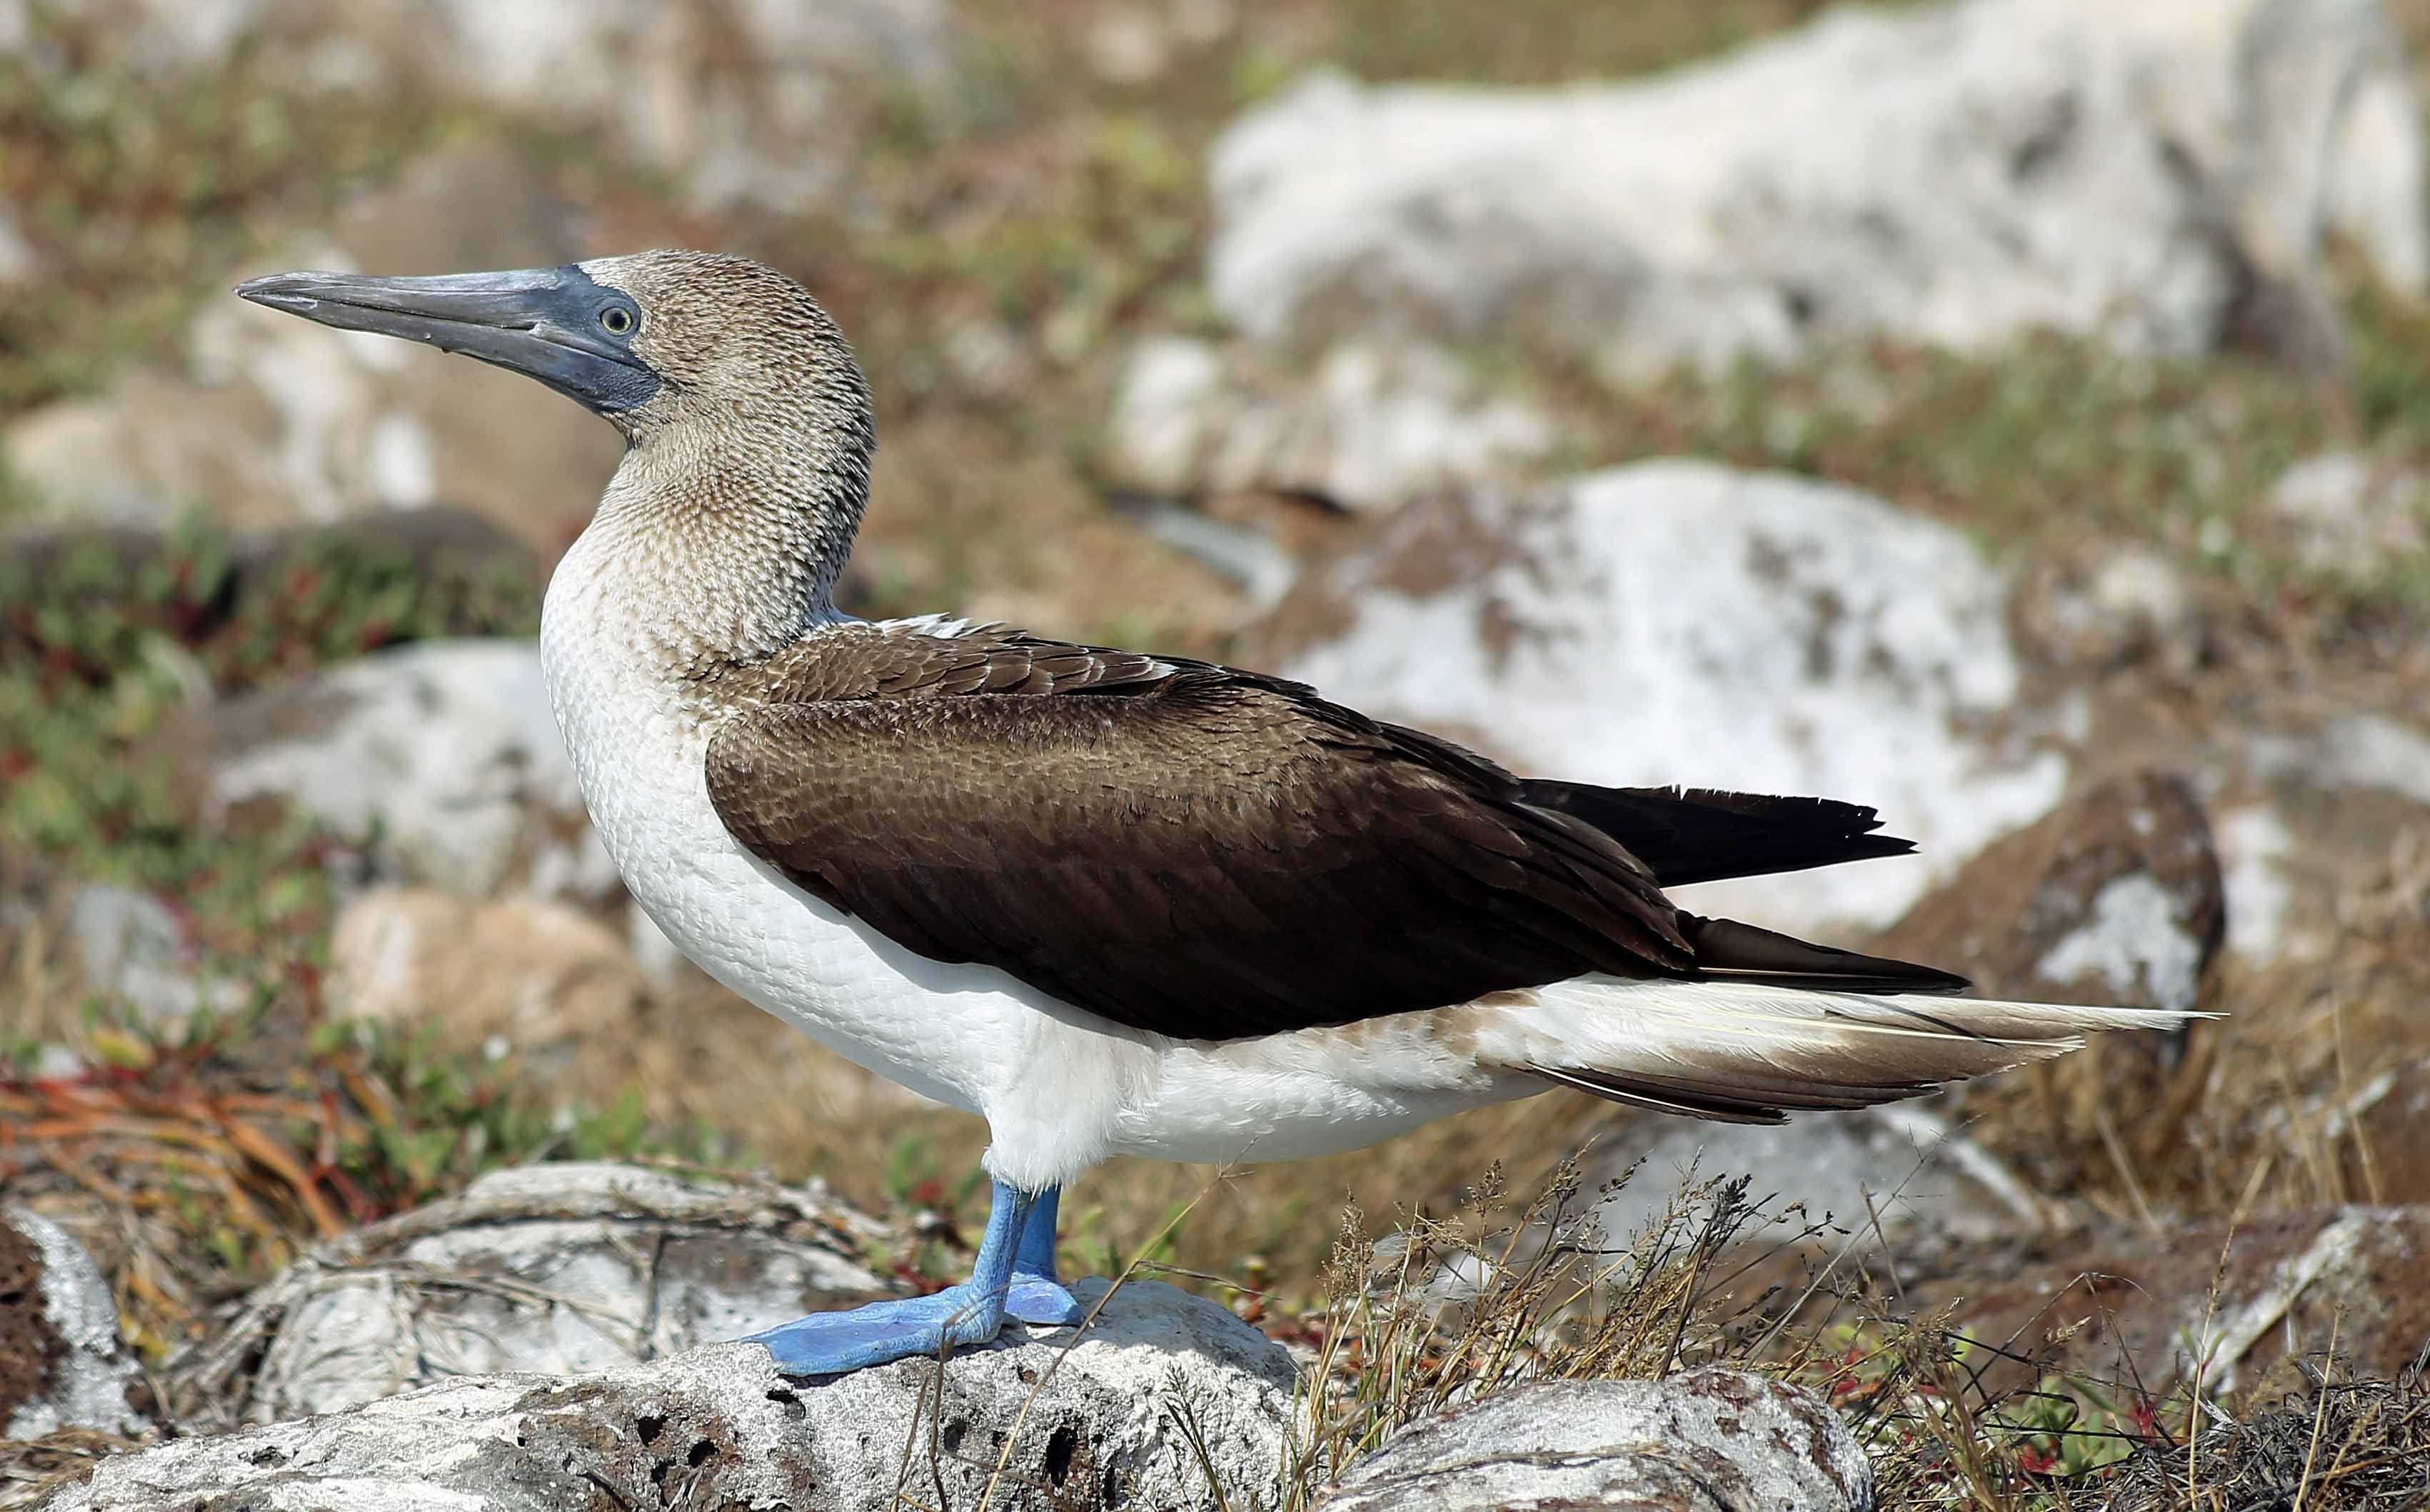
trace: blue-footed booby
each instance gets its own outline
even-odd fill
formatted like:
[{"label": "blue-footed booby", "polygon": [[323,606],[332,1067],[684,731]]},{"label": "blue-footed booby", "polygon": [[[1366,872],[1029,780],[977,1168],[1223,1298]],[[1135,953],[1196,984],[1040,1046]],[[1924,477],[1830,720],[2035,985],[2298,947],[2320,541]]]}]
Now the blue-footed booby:
[{"label": "blue-footed booby", "polygon": [[992,1208],[970,1280],[935,1295],[809,1317],[757,1336],[788,1372],[815,1376],[990,1340],[1007,1317],[1056,1327],[1081,1316],[1055,1271],[1056,1205],[1061,1186],[1115,1154],[1215,1164],[1356,1149],[1457,1111],[1563,1086],[1660,1112],[1749,1122],[1890,1101],[2076,1048],[2084,1032],[2172,1025],[2172,1012],[1965,1000],[1962,978],[1683,911],[1664,887],[1902,854],[1869,808],[1832,801],[1525,780],[1447,740],[1370,718],[1282,677],[940,616],[868,623],[839,612],[832,592],[868,501],[875,429],[868,383],[836,323],[799,283],[746,258],[664,250],[541,270],[410,278],[298,272],[248,281],[241,296],[333,326],[413,339],[529,374],[608,420],[628,444],[594,517],[553,573],[541,631],[546,682],[596,828],[640,906],[707,973],[862,1066],[987,1120]]}]

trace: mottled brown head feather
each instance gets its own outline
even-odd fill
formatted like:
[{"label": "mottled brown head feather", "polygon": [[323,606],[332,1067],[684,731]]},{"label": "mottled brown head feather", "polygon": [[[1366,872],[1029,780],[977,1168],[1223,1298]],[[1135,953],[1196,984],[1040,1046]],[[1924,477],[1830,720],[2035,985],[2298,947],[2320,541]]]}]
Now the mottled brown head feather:
[{"label": "mottled brown head feather", "polygon": [[581,264],[593,282],[629,293],[642,312],[633,347],[661,380],[657,394],[617,419],[632,447],[606,498],[597,527],[632,581],[663,587],[661,618],[661,656],[680,677],[774,654],[828,613],[832,591],[867,504],[875,436],[870,390],[857,360],[834,320],[800,283],[749,258],[663,249]]}]

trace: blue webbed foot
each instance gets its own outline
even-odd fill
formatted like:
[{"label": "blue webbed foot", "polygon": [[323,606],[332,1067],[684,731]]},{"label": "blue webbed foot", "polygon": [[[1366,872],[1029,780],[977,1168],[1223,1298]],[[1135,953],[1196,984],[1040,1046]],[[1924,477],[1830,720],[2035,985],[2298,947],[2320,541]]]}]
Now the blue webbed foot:
[{"label": "blue webbed foot", "polygon": [[1004,1310],[1006,1315],[1031,1325],[1045,1327],[1076,1326],[1086,1316],[1087,1308],[1052,1275],[1017,1271],[1013,1274]]},{"label": "blue webbed foot", "polygon": [[767,1346],[780,1371],[794,1377],[839,1374],[913,1356],[937,1356],[948,1348],[984,1344],[996,1337],[1006,1314],[1003,1296],[985,1294],[968,1282],[925,1297],[879,1302],[850,1310],[811,1315],[750,1337],[746,1341]]},{"label": "blue webbed foot", "polygon": [[1056,1278],[1055,1237],[1059,1193],[1053,1186],[1033,1194],[995,1181],[992,1185],[989,1222],[974,1259],[973,1280],[926,1297],[880,1302],[849,1311],[811,1315],[745,1339],[767,1347],[780,1371],[796,1377],[838,1374],[913,1356],[935,1356],[950,1348],[974,1346],[993,1340],[1007,1316],[1040,1326],[1071,1326],[1083,1321],[1086,1309]]}]

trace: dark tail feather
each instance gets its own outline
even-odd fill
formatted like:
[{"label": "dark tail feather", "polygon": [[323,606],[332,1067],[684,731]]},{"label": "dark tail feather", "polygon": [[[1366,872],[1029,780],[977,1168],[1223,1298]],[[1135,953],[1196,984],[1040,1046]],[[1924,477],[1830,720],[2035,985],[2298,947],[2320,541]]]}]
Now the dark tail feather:
[{"label": "dark tail feather", "polygon": [[1523,780],[1521,800],[1533,806],[1568,814],[1604,831],[1647,865],[1663,887],[1737,877],[1791,872],[1860,859],[1912,853],[1911,841],[1876,833],[1881,822],[1873,808],[1827,799],[1773,796],[1680,789],[1613,789],[1549,780]]},{"label": "dark tail feather", "polygon": [[1682,913],[1678,918],[1680,931],[1695,953],[1694,975],[1699,979],[1751,982],[1793,989],[1870,993],[1957,993],[1971,987],[1969,979],[1938,969],[1808,942],[1734,921],[1704,918]]}]

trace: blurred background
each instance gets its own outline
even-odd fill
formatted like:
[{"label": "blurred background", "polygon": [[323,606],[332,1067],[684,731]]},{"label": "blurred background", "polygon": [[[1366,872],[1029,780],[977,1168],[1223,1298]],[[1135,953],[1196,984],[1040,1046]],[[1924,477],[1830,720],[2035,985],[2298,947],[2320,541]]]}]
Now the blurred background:
[{"label": "blurred background", "polygon": [[291,267],[423,273],[527,266],[675,243],[748,253],[799,276],[839,315],[875,383],[882,438],[874,505],[842,596],[861,615],[952,611],[1283,672],[1536,773],[1829,794],[1872,804],[1922,855],[1682,899],[1972,972],[1989,994],[2208,1007],[2227,1018],[1903,1108],[1746,1132],[1639,1120],[1561,1094],[1475,1116],[1360,1156],[1232,1174],[1118,1164],[1074,1194],[1074,1261],[1100,1270],[1142,1247],[1184,1269],[1305,1293],[1355,1199],[1373,1221],[1452,1202],[1495,1162],[1522,1188],[1582,1145],[1596,1178],[1647,1159],[1610,1221],[1656,1211],[1689,1169],[1870,1222],[1923,1291],[2021,1297],[2097,1264],[2159,1349],[2202,1304],[2228,1224],[2260,1235],[2249,1276],[2309,1255],[2308,1289],[2255,1328],[2256,1363],[2331,1296],[2393,1368],[2430,1332],[2430,1302],[2383,1246],[2429,1240],[2430,935],[2430,178],[2422,120],[2423,0],[1983,0],[1822,7],[1801,0],[0,0],[0,1181],[86,1242],[143,1358],[165,1359],[303,1246],[538,1159],[651,1157],[826,1184],[885,1223],[897,1270],[955,1274],[982,1131],[853,1071],[707,984],[629,906],[587,824],[538,682],[538,595],[618,458],[611,430],[524,379],[241,305],[232,282]]}]

